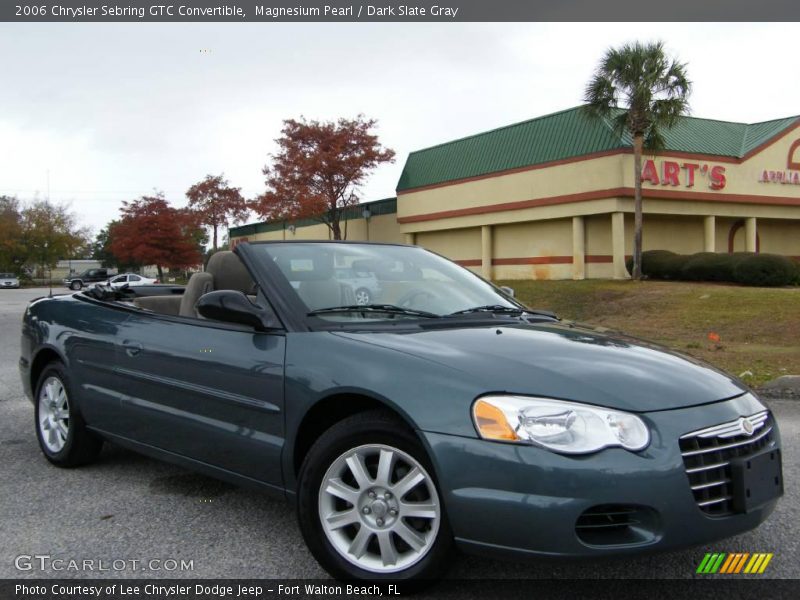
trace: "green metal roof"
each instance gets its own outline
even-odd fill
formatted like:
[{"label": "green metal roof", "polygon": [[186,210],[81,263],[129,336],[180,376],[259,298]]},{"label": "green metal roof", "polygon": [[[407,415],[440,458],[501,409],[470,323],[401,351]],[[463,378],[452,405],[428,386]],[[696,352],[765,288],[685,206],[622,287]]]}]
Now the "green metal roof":
[{"label": "green metal roof", "polygon": [[[229,228],[229,238],[248,236],[268,232],[281,230],[290,226],[301,227],[321,224],[320,220],[308,218],[289,221],[270,221],[248,224]],[[364,207],[369,207],[372,216],[397,213],[397,197],[383,199],[359,204],[346,208],[341,215],[341,221],[362,218]]]},{"label": "green metal roof", "polygon": [[[408,157],[397,187],[399,191],[571,158],[606,151],[632,147],[629,134],[618,135],[610,122],[590,118],[580,106],[570,109],[518,123],[413,152]],[[662,132],[667,150],[741,158],[759,145],[798,121],[798,116],[754,124],[736,123],[682,116],[673,127]]]}]

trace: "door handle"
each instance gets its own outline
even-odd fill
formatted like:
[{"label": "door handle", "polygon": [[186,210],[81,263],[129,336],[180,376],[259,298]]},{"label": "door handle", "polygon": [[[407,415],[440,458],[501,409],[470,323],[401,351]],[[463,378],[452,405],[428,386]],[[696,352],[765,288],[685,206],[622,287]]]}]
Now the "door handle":
[{"label": "door handle", "polygon": [[124,341],[122,345],[125,349],[126,354],[132,357],[138,355],[143,349],[142,344],[137,342]]}]

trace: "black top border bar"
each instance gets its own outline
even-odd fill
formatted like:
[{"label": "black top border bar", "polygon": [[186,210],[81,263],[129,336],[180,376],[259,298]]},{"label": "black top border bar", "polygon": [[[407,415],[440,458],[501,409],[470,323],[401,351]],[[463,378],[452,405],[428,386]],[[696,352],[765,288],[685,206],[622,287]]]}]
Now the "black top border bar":
[{"label": "black top border bar", "polygon": [[167,0],[153,1],[131,0],[1,0],[0,5],[0,22],[571,22],[776,22],[800,22],[800,2],[793,0],[674,0],[667,2],[648,2],[640,0],[445,0],[417,1],[377,0],[371,3],[309,0],[260,1],[256,0],[180,0],[172,4]]}]

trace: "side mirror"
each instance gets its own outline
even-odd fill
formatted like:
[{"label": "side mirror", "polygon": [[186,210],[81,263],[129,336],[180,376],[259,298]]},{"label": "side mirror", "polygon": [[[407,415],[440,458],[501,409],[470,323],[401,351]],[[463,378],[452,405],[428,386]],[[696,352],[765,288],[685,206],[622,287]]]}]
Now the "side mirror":
[{"label": "side mirror", "polygon": [[264,330],[272,327],[267,311],[256,305],[242,292],[231,290],[220,290],[207,293],[201,296],[195,306],[198,314],[207,319],[240,324],[251,326],[259,330]]},{"label": "side mirror", "polygon": [[500,289],[506,294],[511,297],[515,297],[515,291],[513,288],[506,286],[500,286]]}]

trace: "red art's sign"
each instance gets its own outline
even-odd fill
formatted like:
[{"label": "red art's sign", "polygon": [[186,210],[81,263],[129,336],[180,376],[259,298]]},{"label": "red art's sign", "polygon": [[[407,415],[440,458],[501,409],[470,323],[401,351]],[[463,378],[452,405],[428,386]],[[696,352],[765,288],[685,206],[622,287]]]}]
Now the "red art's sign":
[{"label": "red art's sign", "polygon": [[676,161],[666,160],[660,161],[660,168],[656,167],[655,160],[649,159],[644,162],[642,173],[642,181],[657,185],[667,185],[675,187],[681,186],[691,188],[698,182],[705,182],[711,190],[722,190],[726,184],[725,166],[704,164],[686,162],[680,163]]}]

